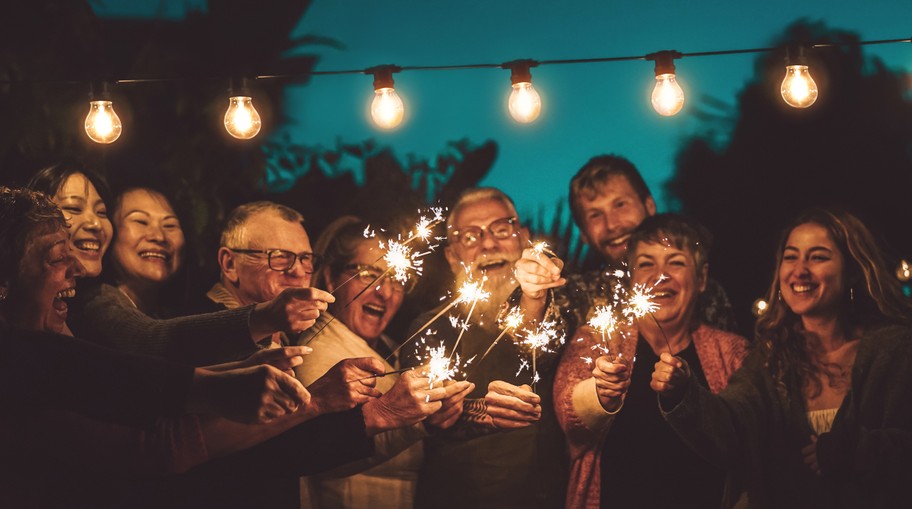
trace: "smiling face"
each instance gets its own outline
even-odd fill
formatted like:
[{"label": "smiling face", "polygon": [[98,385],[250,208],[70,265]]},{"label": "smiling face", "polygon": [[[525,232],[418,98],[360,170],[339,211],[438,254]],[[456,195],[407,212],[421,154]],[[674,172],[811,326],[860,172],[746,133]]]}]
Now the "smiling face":
[{"label": "smiling face", "polygon": [[525,228],[516,226],[512,235],[502,239],[496,239],[488,228],[495,222],[513,217],[514,213],[502,201],[495,199],[485,199],[460,207],[452,221],[452,230],[459,231],[474,228],[480,228],[484,231],[474,245],[467,246],[457,238],[451,238],[445,252],[446,257],[459,282],[464,279],[465,271],[462,266],[468,267],[474,278],[479,279],[483,273],[487,276],[490,288],[496,288],[512,282],[513,263],[520,258],[524,246],[528,246],[528,233]]},{"label": "smiling face", "polygon": [[32,235],[28,238],[22,260],[20,262],[18,279],[12,283],[8,298],[12,309],[10,321],[18,326],[26,329],[60,333],[66,333],[67,304],[63,299],[75,297],[75,276],[77,272],[78,263],[69,253],[66,230],[61,228],[50,233],[41,233]]},{"label": "smiling face", "polygon": [[791,310],[803,318],[831,318],[837,316],[843,296],[847,293],[844,276],[845,262],[842,253],[825,228],[817,223],[804,223],[794,228],[788,236],[779,269],[779,281],[781,296]]},{"label": "smiling face", "polygon": [[[235,296],[242,305],[265,302],[276,297],[286,288],[310,287],[314,267],[297,259],[291,269],[284,271],[277,271],[269,268],[267,254],[247,254],[235,252],[223,246],[219,251],[219,261],[226,286]],[[279,249],[286,250],[299,255],[303,253],[312,253],[312,248],[307,233],[300,223],[286,220],[273,211],[266,210],[256,213],[247,219],[242,237],[247,240],[240,246],[228,246],[237,249],[268,250]]]},{"label": "smiling face", "polygon": [[107,214],[106,206],[92,183],[81,173],[74,173],[65,180],[52,198],[54,202],[62,210],[68,226],[71,254],[84,266],[86,277],[96,277],[102,272],[102,258],[110,244],[113,234],[112,224]]},{"label": "smiling face", "polygon": [[693,254],[687,249],[682,250],[674,247],[652,242],[640,242],[636,247],[636,252],[630,257],[632,264],[631,283],[644,285],[648,288],[653,287],[654,302],[660,307],[653,314],[658,321],[669,328],[688,327],[693,316],[699,294],[705,291],[708,265],[697,267]]},{"label": "smiling face", "polygon": [[122,194],[120,206],[114,218],[117,235],[112,247],[112,253],[121,270],[120,276],[127,287],[157,285],[167,282],[181,267],[185,238],[176,214],[166,199],[157,192],[144,189],[134,189]]},{"label": "smiling face", "polygon": [[[335,291],[336,301],[332,309],[333,314],[352,331],[370,343],[380,336],[401,306],[404,296],[404,288],[386,277],[374,284],[351,304],[346,306],[367,285],[357,277]],[[369,266],[375,268],[364,272],[380,274],[389,267],[384,260],[376,261],[385,253],[376,239],[367,239],[359,243],[352,258],[347,265]],[[338,276],[329,282],[328,289],[332,291],[355,274],[355,269],[342,271]]]},{"label": "smiling face", "polygon": [[580,227],[583,238],[587,244],[601,253],[609,264],[621,265],[626,257],[627,242],[632,231],[647,217],[655,214],[657,208],[652,198],[648,197],[644,203],[625,176],[615,175],[599,186],[597,194],[591,198],[582,195],[578,197],[580,216],[582,223]]}]

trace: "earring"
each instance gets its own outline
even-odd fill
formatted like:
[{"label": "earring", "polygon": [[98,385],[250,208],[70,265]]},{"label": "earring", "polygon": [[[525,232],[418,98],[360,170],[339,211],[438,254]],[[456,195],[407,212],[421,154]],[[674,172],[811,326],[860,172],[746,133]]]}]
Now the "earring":
[{"label": "earring", "polygon": [[6,299],[8,295],[7,293],[7,289],[5,288],[0,288],[0,301],[2,301]]},{"label": "earring", "polygon": [[780,301],[782,300],[781,290],[777,290],[777,300]]},{"label": "earring", "polygon": [[854,304],[855,299],[854,298],[854,288],[851,288],[850,286],[850,301]]}]

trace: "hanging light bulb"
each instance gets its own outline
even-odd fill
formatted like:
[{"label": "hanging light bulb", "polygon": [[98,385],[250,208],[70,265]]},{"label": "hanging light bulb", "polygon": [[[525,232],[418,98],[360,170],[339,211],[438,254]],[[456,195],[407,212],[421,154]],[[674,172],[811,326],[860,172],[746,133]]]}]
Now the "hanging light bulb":
[{"label": "hanging light bulb", "polygon": [[806,58],[804,52],[804,48],[799,46],[795,49],[787,48],[786,63],[786,74],[782,82],[780,90],[783,100],[790,106],[797,108],[806,108],[814,104],[818,96],[818,89],[816,84],[809,72]]},{"label": "hanging light bulb", "polygon": [[752,312],[753,316],[758,317],[758,318],[767,312],[768,308],[768,304],[766,300],[761,298],[756,300],[755,300],[752,306]]},{"label": "hanging light bulb", "polygon": [[896,275],[899,280],[904,283],[912,281],[912,267],[907,260],[902,259],[896,269]]},{"label": "hanging light bulb", "polygon": [[396,127],[402,122],[404,114],[404,104],[394,88],[394,82],[392,76],[393,72],[399,72],[400,68],[390,65],[375,67],[364,71],[374,75],[374,87],[375,91],[370,110],[373,122],[382,129],[392,129]]},{"label": "hanging light bulb", "polygon": [[535,60],[518,60],[503,64],[502,68],[511,68],[511,77],[512,89],[508,102],[508,110],[513,119],[520,123],[530,123],[537,119],[541,111],[541,100],[540,96],[531,83],[531,77],[530,68],[539,65]]},{"label": "hanging light bulb", "polygon": [[676,79],[674,59],[681,58],[682,54],[676,51],[661,51],[646,56],[646,59],[655,61],[655,70],[656,82],[651,98],[652,105],[656,112],[664,116],[672,116],[678,113],[682,108],[685,100],[684,93]]},{"label": "hanging light bulb", "polygon": [[224,117],[224,125],[226,130],[232,137],[245,140],[255,137],[261,131],[261,119],[259,114],[252,104],[252,99],[248,90],[246,78],[240,79],[240,86],[235,88],[233,82],[229,89],[229,106]]},{"label": "hanging light bulb", "polygon": [[114,110],[108,91],[107,83],[102,83],[100,93],[96,94],[93,86],[90,92],[90,110],[85,120],[84,127],[87,134],[94,142],[102,144],[108,144],[112,143],[118,139],[122,132],[122,124],[120,119]]}]

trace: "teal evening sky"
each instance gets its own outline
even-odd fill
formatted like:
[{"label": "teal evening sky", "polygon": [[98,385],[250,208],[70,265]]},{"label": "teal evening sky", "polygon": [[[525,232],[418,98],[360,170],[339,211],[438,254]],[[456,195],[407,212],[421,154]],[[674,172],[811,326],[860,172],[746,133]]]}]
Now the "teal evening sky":
[{"label": "teal evening sky", "polygon": [[[663,210],[669,207],[662,185],[672,174],[676,152],[687,138],[711,128],[724,138],[728,122],[702,122],[697,111],[733,118],[739,92],[754,75],[755,54],[685,58],[676,62],[678,79],[687,95],[683,111],[673,118],[659,117],[649,103],[654,77],[652,63],[643,61],[543,66],[532,70],[533,83],[543,100],[542,116],[532,125],[519,125],[509,117],[506,104],[510,89],[510,71],[493,69],[396,73],[396,88],[406,105],[404,124],[392,132],[376,130],[368,120],[373,79],[360,75],[316,76],[305,86],[289,87],[287,104],[293,123],[281,127],[299,144],[334,146],[338,139],[355,143],[372,137],[391,148],[403,162],[408,154],[431,159],[445,148],[448,141],[466,138],[476,143],[493,140],[499,145],[499,156],[483,184],[499,187],[514,197],[522,214],[534,213],[541,207],[552,210],[557,199],[565,196],[570,177],[590,156],[613,152],[628,157],[640,168]],[[912,36],[912,1],[717,1],[563,1],[467,0],[456,2],[406,0],[315,0],[300,23],[297,31],[334,38],[345,49],[317,46],[307,48],[321,57],[316,70],[363,69],[377,64],[418,65],[496,63],[523,58],[542,60],[641,55],[667,49],[690,52],[767,47],[795,20],[822,21],[830,28],[855,32],[864,40],[904,38]],[[181,16],[183,10],[205,2],[173,0],[169,2],[95,3],[97,13],[107,16]],[[891,70],[912,71],[912,44],[868,46],[864,55],[880,57]]]}]

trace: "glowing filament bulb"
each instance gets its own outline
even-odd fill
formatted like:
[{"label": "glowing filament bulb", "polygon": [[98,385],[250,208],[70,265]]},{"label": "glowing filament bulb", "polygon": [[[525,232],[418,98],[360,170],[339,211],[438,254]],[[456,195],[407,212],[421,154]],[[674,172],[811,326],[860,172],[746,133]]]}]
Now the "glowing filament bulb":
[{"label": "glowing filament bulb", "polygon": [[905,260],[901,260],[896,270],[896,277],[902,282],[909,282],[912,278],[912,266],[910,266],[909,262]]},{"label": "glowing filament bulb", "polygon": [[90,102],[90,110],[85,120],[85,130],[87,134],[93,141],[103,144],[109,144],[118,139],[122,132],[122,125],[121,121],[113,108],[112,102],[108,100],[94,100]]},{"label": "glowing filament bulb", "polygon": [[541,110],[541,97],[529,81],[512,84],[512,91],[509,98],[508,105],[509,111],[513,119],[521,123],[531,123],[539,117]]},{"label": "glowing filament bulb", "polygon": [[229,98],[229,106],[224,117],[224,125],[229,134],[235,138],[240,139],[250,139],[256,136],[259,132],[261,128],[261,119],[259,114],[253,105],[251,97],[247,96],[233,96]]},{"label": "glowing filament bulb", "polygon": [[404,106],[400,97],[392,87],[383,87],[375,90],[375,94],[371,106],[371,115],[372,119],[377,126],[384,129],[392,129],[398,126],[402,122],[404,114]]},{"label": "glowing filament bulb", "polygon": [[651,97],[652,105],[656,112],[664,116],[672,116],[678,113],[682,108],[685,100],[683,91],[677,81],[674,73],[665,73],[656,76],[656,84]]},{"label": "glowing filament bulb", "polygon": [[518,60],[502,64],[502,68],[510,68],[512,88],[508,101],[508,110],[513,119],[520,123],[530,123],[537,119],[541,111],[541,100],[540,96],[531,83],[531,77],[530,68],[539,64],[532,60]]},{"label": "glowing filament bulb", "polygon": [[817,100],[818,94],[818,89],[816,84],[809,72],[807,65],[788,65],[786,68],[786,74],[781,86],[781,94],[785,102],[789,105],[796,108],[806,108],[812,105]]}]

